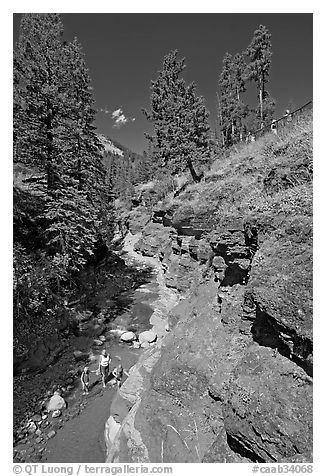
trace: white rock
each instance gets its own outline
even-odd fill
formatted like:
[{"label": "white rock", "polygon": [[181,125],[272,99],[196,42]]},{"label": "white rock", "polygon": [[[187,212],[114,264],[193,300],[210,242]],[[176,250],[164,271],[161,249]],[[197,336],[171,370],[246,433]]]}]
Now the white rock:
[{"label": "white rock", "polygon": [[145,341],[141,343],[141,348],[147,348],[151,345],[146,341]]},{"label": "white rock", "polygon": [[108,332],[111,334],[115,336],[118,336],[119,337],[126,332],[125,330],[121,329],[112,329]]},{"label": "white rock", "polygon": [[61,415],[61,411],[60,410],[56,410],[52,413],[52,417],[55,418],[60,416]]},{"label": "white rock", "polygon": [[131,331],[126,331],[128,332],[124,332],[120,337],[120,339],[124,342],[131,342],[135,340],[136,339],[136,335]]},{"label": "white rock", "polygon": [[66,408],[66,403],[64,399],[56,392],[55,392],[53,396],[50,399],[47,404],[47,409],[50,413],[50,411],[61,410],[61,409]]},{"label": "white rock", "polygon": [[112,444],[117,434],[121,427],[121,424],[117,423],[113,417],[112,414],[107,421],[105,426],[106,432],[106,436],[111,444]]},{"label": "white rock", "polygon": [[150,331],[145,331],[140,334],[139,335],[139,341],[141,344],[142,346],[142,343],[146,342],[150,343],[155,341],[157,338],[157,333],[152,330],[148,330]]},{"label": "white rock", "polygon": [[29,433],[33,433],[35,432],[37,428],[36,424],[33,421],[29,423],[27,427],[27,429]]},{"label": "white rock", "polygon": [[106,341],[106,337],[104,335],[100,335],[98,338],[100,341],[105,342]]},{"label": "white rock", "polygon": [[41,421],[42,418],[41,415],[37,414],[33,416],[32,419],[34,422],[37,422]]},{"label": "white rock", "polygon": [[102,340],[94,339],[93,343],[97,346],[101,346],[103,345],[103,341]]}]

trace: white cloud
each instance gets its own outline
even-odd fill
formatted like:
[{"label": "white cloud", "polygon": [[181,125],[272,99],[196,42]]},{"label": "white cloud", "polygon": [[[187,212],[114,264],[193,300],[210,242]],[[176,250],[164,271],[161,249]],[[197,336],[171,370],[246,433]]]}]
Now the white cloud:
[{"label": "white cloud", "polygon": [[121,107],[117,109],[112,112],[112,118],[119,118],[122,114],[123,116],[123,111]]},{"label": "white cloud", "polygon": [[112,111],[106,106],[103,108],[101,108],[97,111],[106,115],[110,114],[112,119],[114,122],[112,127],[117,128],[119,128],[125,125],[130,122],[134,122],[136,119],[135,117],[129,117],[125,115],[122,106],[120,106],[116,109]]},{"label": "white cloud", "polygon": [[122,127],[123,126],[129,122],[134,122],[136,118],[126,117],[123,111],[122,107],[119,107],[119,108],[112,112],[111,116],[114,121],[113,127],[118,128]]},{"label": "white cloud", "polygon": [[116,118],[115,121],[114,127],[121,127],[121,126],[126,124],[128,121],[128,119],[126,118],[124,114],[122,114]]}]

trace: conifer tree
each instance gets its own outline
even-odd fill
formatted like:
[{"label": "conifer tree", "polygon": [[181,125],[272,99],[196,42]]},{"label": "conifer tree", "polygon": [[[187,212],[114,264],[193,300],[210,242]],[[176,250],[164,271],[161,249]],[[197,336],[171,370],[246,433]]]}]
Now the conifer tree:
[{"label": "conifer tree", "polygon": [[108,201],[104,167],[101,161],[101,145],[94,131],[93,123],[95,116],[90,80],[80,45],[76,39],[70,43],[62,43],[62,26],[59,15],[53,14],[25,14],[22,19],[20,36],[15,55],[15,121],[14,125],[15,159],[36,167],[45,173],[47,180],[47,188],[45,192],[45,209],[40,211],[46,220],[45,236],[47,241],[47,251],[57,265],[59,261],[66,273],[80,269],[94,251],[95,245],[99,240],[104,238],[108,225]]},{"label": "conifer tree", "polygon": [[78,185],[78,190],[87,190],[93,197],[93,199],[98,199],[103,193],[103,183],[105,174],[105,170],[101,160],[102,152],[102,145],[95,131],[94,123],[96,110],[93,107],[93,100],[91,82],[81,46],[76,37],[72,42],[65,45],[63,51],[64,64],[63,66],[66,72],[64,86],[67,92],[65,129],[65,137],[66,151],[71,157],[74,162],[70,164],[70,170],[73,178],[77,179]]},{"label": "conifer tree", "polygon": [[233,78],[236,97],[239,104],[241,101],[240,94],[246,92],[246,82],[245,77],[246,65],[245,60],[243,54],[237,53],[233,56],[232,74]]},{"label": "conifer tree", "polygon": [[137,172],[137,178],[139,183],[145,182],[149,180],[151,176],[151,172],[150,161],[148,155],[146,151],[144,151],[142,155],[142,158],[138,165]]},{"label": "conifer tree", "polygon": [[76,37],[72,42],[65,45],[63,57],[64,57],[68,95],[67,99],[66,128],[66,135],[65,140],[67,157],[70,157],[69,176],[74,181],[81,199],[89,209],[94,218],[94,222],[98,224],[97,229],[98,237],[111,227],[112,211],[109,196],[110,187],[106,179],[106,171],[102,160],[103,148],[101,141],[95,131],[94,121],[96,112],[94,108],[93,89],[91,85],[91,81],[81,46]]},{"label": "conifer tree", "polygon": [[223,137],[223,142],[226,146],[232,144],[235,140],[239,139],[244,131],[244,119],[247,113],[247,108],[243,102],[241,96],[245,91],[245,69],[246,67],[243,55],[238,53],[233,57],[228,53],[226,53],[223,60],[223,66],[218,85],[219,92],[217,93],[218,97],[220,121],[220,125]]},{"label": "conifer tree", "polygon": [[167,170],[172,174],[176,174],[188,168],[194,181],[200,180],[197,168],[209,161],[210,157],[210,141],[208,115],[203,98],[196,95],[196,87],[194,82],[187,86],[181,75],[185,67],[185,59],[178,60],[178,51],[174,50],[164,57],[162,70],[160,71],[156,80],[152,82],[151,108],[150,112],[143,110],[147,118],[153,123],[154,129],[153,135],[145,134],[151,144],[151,156],[154,161],[154,167]]},{"label": "conifer tree", "polygon": [[236,53],[233,58],[233,78],[236,97],[236,112],[235,110],[236,120],[235,118],[237,135],[240,139],[242,137],[245,131],[245,119],[248,113],[248,107],[243,101],[241,95],[246,92],[246,65],[245,60],[243,54]]},{"label": "conifer tree", "polygon": [[271,36],[268,30],[265,26],[261,25],[254,33],[254,35],[250,43],[245,52],[248,57],[250,62],[247,68],[247,79],[255,82],[259,91],[259,114],[260,122],[263,124],[268,121],[271,115],[272,105],[272,101],[266,88],[266,84],[269,82],[269,78],[271,63],[272,52],[271,49]]},{"label": "conifer tree", "polygon": [[48,192],[54,191],[58,178],[55,160],[61,145],[56,134],[60,128],[60,120],[62,108],[65,98],[65,93],[62,89],[62,76],[61,61],[62,45],[61,38],[63,27],[59,15],[55,14],[25,14],[22,18],[18,43],[14,56],[14,160],[22,161],[29,165],[37,166],[46,173]]}]

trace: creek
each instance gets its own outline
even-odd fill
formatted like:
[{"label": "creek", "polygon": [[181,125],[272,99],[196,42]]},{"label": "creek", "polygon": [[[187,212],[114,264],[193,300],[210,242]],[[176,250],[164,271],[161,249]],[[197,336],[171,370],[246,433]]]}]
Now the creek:
[{"label": "creek", "polygon": [[[90,352],[90,395],[83,396],[79,377],[75,377],[70,390],[63,395],[68,405],[60,417],[55,419],[49,414],[45,420],[38,424],[38,438],[33,434],[27,435],[14,449],[14,460],[22,462],[36,461],[61,463],[104,462],[106,455],[104,429],[112,401],[117,391],[116,386],[103,388],[99,377],[96,373],[99,355],[104,348],[110,353],[112,360],[110,366],[111,370],[120,363],[127,372],[135,365],[144,350],[133,345],[121,341],[120,336],[123,331],[130,330],[137,334],[151,328],[150,319],[153,313],[153,304],[159,297],[159,287],[157,270],[155,268],[155,259],[142,257],[132,250],[137,237],[129,236],[119,254],[125,263],[125,275],[120,282],[120,291],[112,295],[112,269],[107,270],[108,282],[102,286],[89,303],[90,307],[103,315],[107,315],[104,345],[99,347],[93,345],[93,339],[82,335],[67,339],[67,348],[56,362],[40,374],[28,376],[21,382],[19,395],[16,393],[15,404],[24,392],[36,392],[38,386],[54,384],[64,380],[64,375],[68,370],[79,365],[79,373],[83,366],[74,361],[73,352],[76,348]],[[55,435],[49,438],[50,429],[55,431]],[[123,381],[128,377],[124,374]],[[25,402],[20,402],[23,408]]]}]

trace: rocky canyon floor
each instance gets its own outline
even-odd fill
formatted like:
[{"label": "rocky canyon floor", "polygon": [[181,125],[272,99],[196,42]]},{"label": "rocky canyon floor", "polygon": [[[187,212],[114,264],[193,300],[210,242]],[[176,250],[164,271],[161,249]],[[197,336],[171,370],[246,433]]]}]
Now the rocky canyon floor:
[{"label": "rocky canyon floor", "polygon": [[[120,338],[124,331],[130,331],[136,335],[151,328],[157,336],[153,344],[147,343],[147,346],[155,347],[166,331],[166,320],[162,314],[157,314],[158,303],[161,303],[162,283],[156,259],[141,256],[133,251],[134,242],[139,238],[130,236],[125,240],[123,249],[119,253],[128,267],[117,278],[119,292],[112,297],[112,288],[104,289],[96,299],[97,305],[101,307],[101,312],[109,305],[116,304],[116,317],[109,322],[105,330],[101,328],[107,338],[102,346],[93,346],[94,339],[86,336],[71,337],[66,339],[63,349],[56,361],[49,365],[44,371],[37,373],[24,372],[15,377],[14,387],[15,391],[15,418],[20,437],[14,448],[14,460],[24,462],[34,461],[55,462],[105,462],[107,450],[104,431],[106,422],[110,415],[110,408],[117,391],[117,386],[103,388],[99,377],[95,372],[98,366],[98,356],[105,347],[112,357],[111,370],[119,364],[128,372],[144,351],[145,343],[140,347],[130,342],[123,342]],[[57,418],[44,410],[44,403],[57,387],[61,387],[67,406]],[[82,360],[76,362],[75,349],[80,352],[80,357],[84,357],[84,361],[89,363],[91,374],[89,395],[83,395],[79,376],[83,366]],[[128,289],[130,270],[133,270],[133,290]],[[25,412],[32,405],[35,409],[34,415]],[[125,374],[122,383],[128,378]]]}]

